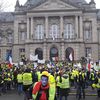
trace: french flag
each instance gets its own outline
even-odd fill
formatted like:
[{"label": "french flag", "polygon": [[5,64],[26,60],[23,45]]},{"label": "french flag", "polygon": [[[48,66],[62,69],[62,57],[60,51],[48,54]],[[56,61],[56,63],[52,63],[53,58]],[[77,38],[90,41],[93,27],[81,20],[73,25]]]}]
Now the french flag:
[{"label": "french flag", "polygon": [[9,57],[8,61],[9,59],[8,64],[9,68],[12,68],[13,65],[12,58],[10,55]]}]

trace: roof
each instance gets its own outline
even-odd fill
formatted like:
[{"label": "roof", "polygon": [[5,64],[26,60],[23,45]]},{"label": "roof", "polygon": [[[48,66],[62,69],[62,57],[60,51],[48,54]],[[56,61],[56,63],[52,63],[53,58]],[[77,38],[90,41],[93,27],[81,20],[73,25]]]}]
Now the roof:
[{"label": "roof", "polygon": [[[47,1],[49,0],[27,0],[27,2],[23,5],[25,6],[29,6],[29,5],[34,7],[41,4],[42,3]],[[66,3],[70,3],[70,4],[74,5],[78,6],[76,5],[86,4],[88,3],[84,0],[60,0],[66,2]]]},{"label": "roof", "polygon": [[14,16],[13,12],[1,12],[0,15],[0,21],[6,22],[10,22],[14,21]]}]

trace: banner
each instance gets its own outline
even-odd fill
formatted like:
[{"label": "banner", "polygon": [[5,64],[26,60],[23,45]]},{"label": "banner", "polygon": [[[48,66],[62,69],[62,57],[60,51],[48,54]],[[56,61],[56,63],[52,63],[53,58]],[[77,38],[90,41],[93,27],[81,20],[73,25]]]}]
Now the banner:
[{"label": "banner", "polygon": [[38,55],[35,55],[35,56],[32,54],[30,54],[30,60],[33,61],[38,61]]},{"label": "banner", "polygon": [[43,64],[45,64],[45,60],[43,59],[44,60],[39,60],[38,58],[38,63]]}]

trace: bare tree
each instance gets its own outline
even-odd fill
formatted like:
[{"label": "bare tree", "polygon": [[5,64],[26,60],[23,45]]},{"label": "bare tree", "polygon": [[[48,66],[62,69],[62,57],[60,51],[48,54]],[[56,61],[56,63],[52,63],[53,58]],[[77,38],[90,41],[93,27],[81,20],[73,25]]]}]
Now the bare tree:
[{"label": "bare tree", "polygon": [[10,6],[9,2],[6,0],[0,0],[0,12],[2,12],[6,11],[6,8],[7,10]]}]

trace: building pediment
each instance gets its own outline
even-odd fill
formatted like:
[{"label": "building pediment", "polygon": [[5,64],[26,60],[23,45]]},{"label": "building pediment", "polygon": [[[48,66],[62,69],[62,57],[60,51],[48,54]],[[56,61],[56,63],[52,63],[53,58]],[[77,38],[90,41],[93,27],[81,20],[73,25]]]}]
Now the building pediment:
[{"label": "building pediment", "polygon": [[51,1],[48,1],[34,8],[29,9],[32,11],[33,11],[37,10],[35,11],[39,10],[37,11],[48,10],[71,10],[75,9],[74,10],[79,8],[73,6],[73,5],[65,3],[65,2],[59,0],[53,1],[49,0]]}]

